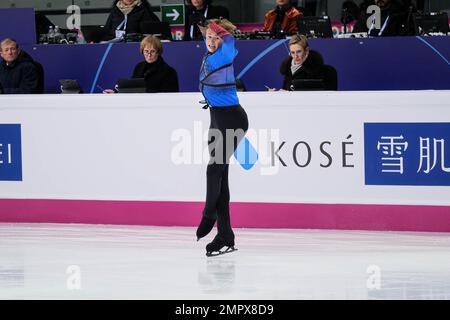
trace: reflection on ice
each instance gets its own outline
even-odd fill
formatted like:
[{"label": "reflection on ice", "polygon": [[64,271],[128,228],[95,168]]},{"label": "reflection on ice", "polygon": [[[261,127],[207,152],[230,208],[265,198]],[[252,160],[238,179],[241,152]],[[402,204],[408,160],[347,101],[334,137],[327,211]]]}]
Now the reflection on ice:
[{"label": "reflection on ice", "polygon": [[221,299],[450,299],[450,234],[431,233],[312,230],[238,229],[235,233],[238,251],[217,257],[205,257],[205,246],[214,236],[214,232],[199,242],[195,241],[195,228],[166,227],[43,224],[0,224],[0,299]]}]

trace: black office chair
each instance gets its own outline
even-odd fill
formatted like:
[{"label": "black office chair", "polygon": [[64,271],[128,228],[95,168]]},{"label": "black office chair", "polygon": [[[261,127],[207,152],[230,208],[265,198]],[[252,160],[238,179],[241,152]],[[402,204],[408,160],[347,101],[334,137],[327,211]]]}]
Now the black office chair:
[{"label": "black office chair", "polygon": [[335,91],[339,90],[338,89],[338,78],[337,71],[333,66],[324,64],[322,67],[324,84],[324,90]]},{"label": "black office chair", "polygon": [[44,79],[44,70],[43,65],[38,62],[34,60],[33,63],[33,64],[35,67],[37,72],[38,82],[37,86],[36,91],[35,93],[39,94],[43,94],[44,92],[44,84],[45,86]]}]

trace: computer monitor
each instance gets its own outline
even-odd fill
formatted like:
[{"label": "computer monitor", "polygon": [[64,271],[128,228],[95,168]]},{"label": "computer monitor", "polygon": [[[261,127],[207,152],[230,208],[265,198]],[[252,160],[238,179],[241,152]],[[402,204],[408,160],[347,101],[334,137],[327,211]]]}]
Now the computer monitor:
[{"label": "computer monitor", "polygon": [[131,79],[119,79],[116,86],[116,90],[120,93],[146,93],[146,83],[144,78],[135,78]]},{"label": "computer monitor", "polygon": [[82,93],[82,90],[77,80],[69,79],[62,79],[64,80],[59,80],[61,91],[61,93],[66,94],[77,94]]},{"label": "computer monitor", "polygon": [[332,38],[333,35],[330,18],[327,16],[320,17],[314,16],[315,17],[307,16],[299,16],[297,20],[298,33],[304,35],[308,37],[327,38]]},{"label": "computer monitor", "polygon": [[170,40],[172,38],[170,26],[168,22],[167,22],[142,21],[140,24],[141,31],[143,35],[153,35],[158,36],[164,39]]},{"label": "computer monitor", "polygon": [[291,88],[289,88],[293,91],[316,91],[325,90],[325,85],[323,79],[293,79],[291,83]]},{"label": "computer monitor", "polygon": [[448,16],[446,12],[441,13],[414,14],[414,18],[416,29],[416,34],[420,35],[424,34],[437,33],[441,33],[448,34],[449,30]]},{"label": "computer monitor", "polygon": [[105,37],[107,37],[106,31],[103,26],[99,25],[82,25],[81,27],[81,31],[86,42],[89,43],[98,43],[102,41]]}]

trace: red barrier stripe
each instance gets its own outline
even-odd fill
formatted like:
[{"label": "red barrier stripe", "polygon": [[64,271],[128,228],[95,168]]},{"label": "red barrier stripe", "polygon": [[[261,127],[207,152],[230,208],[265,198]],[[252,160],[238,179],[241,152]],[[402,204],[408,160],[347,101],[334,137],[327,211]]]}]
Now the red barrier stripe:
[{"label": "red barrier stripe", "polygon": [[[234,227],[269,228],[341,229],[348,230],[419,231],[442,232],[450,232],[450,206],[387,205],[343,204],[299,204],[277,203],[231,203],[232,223]],[[196,226],[200,220],[203,203],[197,202],[120,201],[74,200],[1,199],[0,199],[0,222],[62,223],[109,224],[140,225],[171,226]]]}]

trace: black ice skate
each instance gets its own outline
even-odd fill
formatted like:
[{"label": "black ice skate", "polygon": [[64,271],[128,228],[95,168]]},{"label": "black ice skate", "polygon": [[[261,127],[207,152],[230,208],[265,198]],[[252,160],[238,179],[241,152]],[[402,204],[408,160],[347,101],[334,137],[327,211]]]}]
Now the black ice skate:
[{"label": "black ice skate", "polygon": [[217,235],[213,240],[213,241],[206,246],[206,255],[209,257],[216,256],[237,251],[238,249],[234,247],[234,240],[228,241]]},{"label": "black ice skate", "polygon": [[213,228],[216,221],[217,220],[213,219],[203,216],[199,226],[198,227],[196,232],[197,240],[198,241],[205,236],[210,233],[210,232]]}]

